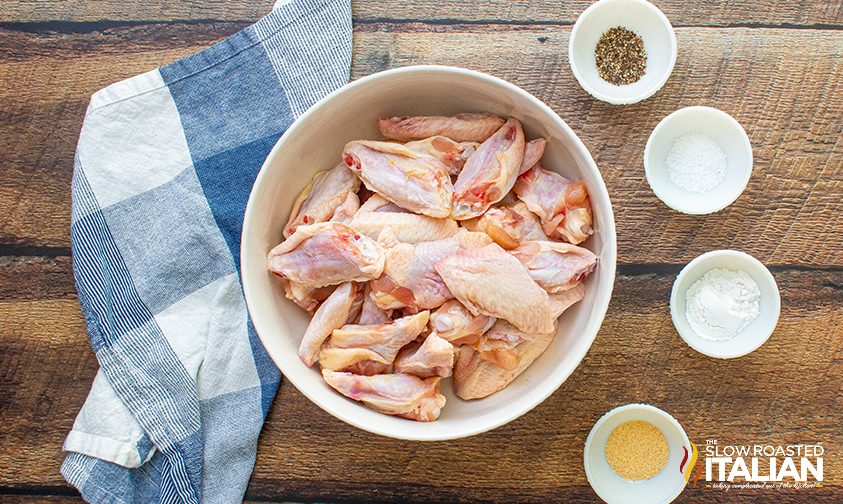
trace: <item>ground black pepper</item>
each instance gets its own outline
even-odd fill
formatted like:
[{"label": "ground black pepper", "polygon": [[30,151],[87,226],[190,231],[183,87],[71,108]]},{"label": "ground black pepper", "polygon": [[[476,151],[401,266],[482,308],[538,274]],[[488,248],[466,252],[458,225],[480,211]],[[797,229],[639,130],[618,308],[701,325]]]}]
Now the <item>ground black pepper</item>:
[{"label": "ground black pepper", "polygon": [[596,64],[600,77],[611,84],[620,85],[631,84],[638,81],[645,73],[647,55],[642,38],[630,30],[619,26],[610,29],[603,33],[598,41],[595,50]]}]

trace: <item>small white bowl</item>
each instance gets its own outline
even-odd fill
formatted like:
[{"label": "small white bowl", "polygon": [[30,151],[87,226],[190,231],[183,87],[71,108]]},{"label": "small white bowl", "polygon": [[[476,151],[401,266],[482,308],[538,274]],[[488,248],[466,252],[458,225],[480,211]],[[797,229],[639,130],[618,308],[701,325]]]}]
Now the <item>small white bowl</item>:
[{"label": "small white bowl", "polygon": [[[670,114],[660,121],[651,133],[644,151],[644,164],[646,177],[650,186],[658,198],[669,207],[677,211],[688,214],[707,214],[719,211],[731,204],[740,196],[746,187],[752,171],[753,161],[752,149],[748,136],[740,123],[727,113],[711,107],[701,106],[693,106],[680,109]],[[687,191],[677,186],[671,181],[666,162],[667,155],[675,140],[685,134],[702,133],[709,136],[717,143],[727,159],[726,175],[720,184],[707,193],[698,193]]]},{"label": "small white bowl", "polygon": [[[684,489],[687,484],[683,474],[684,467],[690,460],[693,448],[683,428],[671,415],[660,409],[646,404],[628,404],[613,409],[602,416],[594,425],[587,438],[584,449],[584,467],[589,483],[601,499],[610,504],[655,504],[672,502]],[[619,476],[610,466],[605,455],[605,446],[609,436],[615,428],[624,423],[637,420],[646,421],[659,429],[666,439],[669,449],[669,457],[666,466],[653,478],[642,481],[630,481]]]},{"label": "small white bowl", "polygon": [[[657,7],[645,0],[600,0],[587,8],[578,18],[572,30],[569,42],[569,62],[573,73],[582,88],[596,99],[615,105],[626,105],[636,103],[653,95],[665,84],[673,70],[677,53],[676,37],[670,21]],[[605,31],[618,26],[622,26],[634,32],[643,39],[647,56],[645,73],[639,81],[626,85],[614,85],[602,79],[598,74],[594,51],[600,37]]]},{"label": "small white bowl", "polygon": [[[767,341],[776,327],[780,315],[781,303],[779,290],[774,277],[762,263],[750,255],[734,250],[717,250],[700,255],[686,265],[678,275],[673,285],[670,301],[670,310],[673,323],[683,340],[691,347],[701,353],[711,357],[724,359],[740,357],[754,351]],[[758,285],[761,293],[759,317],[731,339],[723,341],[712,341],[700,337],[687,321],[685,296],[687,289],[712,268],[724,268],[744,271],[753,278]]]}]

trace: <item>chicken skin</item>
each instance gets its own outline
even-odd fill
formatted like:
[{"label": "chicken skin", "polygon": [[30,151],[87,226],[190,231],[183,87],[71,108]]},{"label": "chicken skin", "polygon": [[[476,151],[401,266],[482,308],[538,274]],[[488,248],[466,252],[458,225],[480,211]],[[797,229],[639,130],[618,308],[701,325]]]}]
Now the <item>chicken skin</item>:
[{"label": "chicken skin", "polygon": [[495,324],[477,343],[460,347],[454,371],[454,386],[456,394],[463,399],[477,399],[485,397],[506,387],[520,375],[552,342],[558,327],[557,318],[569,307],[583,299],[585,292],[585,286],[579,283],[576,287],[550,296],[551,314],[554,322],[551,332],[540,334],[525,333],[506,321],[498,320]]},{"label": "chicken skin", "polygon": [[330,220],[336,211],[360,186],[360,181],[343,163],[332,169],[317,173],[295,200],[288,222],[284,229],[283,234],[286,239],[293,234],[298,226],[313,224]]},{"label": "chicken skin", "polygon": [[438,159],[449,168],[449,173],[454,176],[458,175],[467,160],[474,152],[480,144],[477,142],[458,142],[443,136],[436,136],[425,139],[409,142],[404,145],[408,148],[427,154]]},{"label": "chicken skin", "polygon": [[397,143],[372,141],[352,141],[347,144],[343,152],[344,163],[362,180],[366,187],[399,206],[413,212],[437,218],[447,217],[450,213],[453,194],[453,188],[449,174],[450,169],[437,158]]},{"label": "chicken skin", "polygon": [[422,343],[413,343],[403,348],[396,358],[392,368],[392,372],[410,374],[423,378],[434,376],[446,377],[451,376],[454,364],[454,346],[446,340],[440,337],[434,332],[427,336]]},{"label": "chicken skin", "polygon": [[575,183],[537,165],[518,177],[513,190],[529,209],[540,217],[545,233],[551,238],[564,240],[575,245],[587,239],[593,232],[593,215],[586,185],[582,180]]},{"label": "chicken skin", "polygon": [[546,148],[547,140],[543,138],[540,138],[531,140],[525,144],[525,148],[524,155],[521,166],[519,170],[519,175],[520,175],[532,168],[540,162]]},{"label": "chicken skin", "polygon": [[489,206],[501,200],[508,193],[515,183],[523,160],[525,142],[521,122],[511,117],[501,128],[479,146],[466,162],[453,187],[454,191],[452,217],[457,220],[464,220],[479,216],[487,210]]},{"label": "chicken skin", "polygon": [[474,315],[461,303],[454,299],[446,302],[430,315],[430,324],[434,331],[442,338],[454,344],[473,343],[495,323],[496,318],[481,314]]},{"label": "chicken skin", "polygon": [[516,259],[495,243],[477,249],[460,251],[441,260],[436,264],[435,268],[454,297],[458,300],[473,314],[483,314],[507,320],[523,331],[529,333],[542,333],[551,331],[553,324],[547,292],[535,283],[524,266]]},{"label": "chicken skin", "polygon": [[544,240],[548,239],[544,232],[538,217],[529,210],[523,202],[518,201],[510,205],[490,207],[483,215],[477,218],[463,221],[463,227],[472,231],[485,232],[499,245],[505,249],[514,249],[525,241]]},{"label": "chicken skin", "polygon": [[268,269],[273,273],[298,284],[304,284],[315,288],[351,281],[366,281],[380,276],[384,266],[384,255],[382,249],[375,241],[340,223],[333,221],[305,226],[299,226],[293,235],[271,250],[267,257]]},{"label": "chicken skin", "polygon": [[482,142],[487,139],[504,124],[504,119],[496,115],[484,113],[461,113],[451,117],[435,116],[395,117],[378,119],[378,127],[382,135],[386,138],[398,141],[405,142],[412,140],[419,140],[435,136],[443,136],[458,142]]},{"label": "chicken skin", "polygon": [[401,348],[417,338],[424,329],[429,319],[429,311],[425,311],[418,314],[404,317],[391,322],[379,325],[347,325],[334,330],[328,340],[319,352],[319,362],[323,369],[328,369],[340,371],[347,371],[357,364],[366,361],[380,364],[386,367],[392,363]]},{"label": "chicken skin", "polygon": [[361,294],[356,284],[348,282],[339,286],[317,309],[304,335],[299,348],[299,357],[309,368],[315,362],[321,346],[334,330],[340,328],[356,317],[360,310],[360,305],[358,304],[356,314],[354,309],[356,300]]},{"label": "chicken skin", "polygon": [[512,250],[511,254],[525,266],[534,281],[551,293],[555,293],[572,288],[584,280],[594,269],[597,263],[597,256],[588,249],[565,243],[546,241],[529,241]]},{"label": "chicken skin", "polygon": [[399,241],[412,244],[427,241],[434,241],[450,237],[456,234],[458,230],[458,226],[456,222],[450,219],[441,219],[410,213],[377,211],[373,212],[357,212],[347,225],[376,240],[384,230],[388,228],[393,231]]},{"label": "chicken skin", "polygon": [[332,387],[347,397],[362,402],[371,409],[379,412],[424,422],[434,421],[439,417],[441,409],[445,404],[446,398],[439,392],[441,377],[432,377],[423,380],[415,376],[406,374],[383,374],[372,376],[363,376],[342,372],[335,372],[324,368],[321,373],[326,382]]}]

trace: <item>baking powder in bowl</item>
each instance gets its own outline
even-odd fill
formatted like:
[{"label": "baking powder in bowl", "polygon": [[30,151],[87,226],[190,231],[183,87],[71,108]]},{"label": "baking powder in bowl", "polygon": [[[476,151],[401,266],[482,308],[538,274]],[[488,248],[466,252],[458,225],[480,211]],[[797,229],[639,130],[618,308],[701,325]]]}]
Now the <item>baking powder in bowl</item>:
[{"label": "baking powder in bowl", "polygon": [[758,317],[760,308],[760,288],[753,278],[745,272],[721,268],[715,268],[708,271],[686,291],[686,317],[690,325],[701,338],[712,341],[723,341],[731,339],[750,324]]}]

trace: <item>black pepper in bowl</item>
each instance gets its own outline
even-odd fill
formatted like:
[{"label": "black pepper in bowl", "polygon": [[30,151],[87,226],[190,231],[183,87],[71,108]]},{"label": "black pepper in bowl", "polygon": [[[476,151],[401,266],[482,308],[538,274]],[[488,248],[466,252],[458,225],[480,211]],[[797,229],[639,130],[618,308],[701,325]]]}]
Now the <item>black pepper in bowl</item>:
[{"label": "black pepper in bowl", "polygon": [[598,41],[595,50],[596,65],[600,77],[611,84],[622,85],[635,83],[644,75],[647,57],[643,41],[639,35],[623,27],[618,26],[610,29],[603,33]]}]

